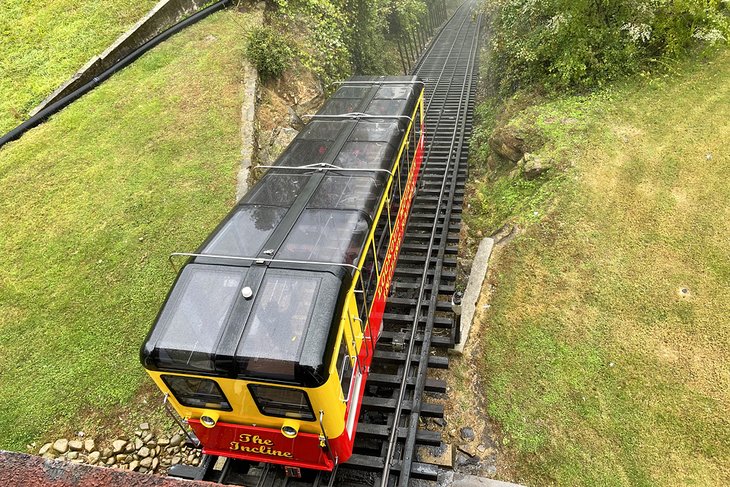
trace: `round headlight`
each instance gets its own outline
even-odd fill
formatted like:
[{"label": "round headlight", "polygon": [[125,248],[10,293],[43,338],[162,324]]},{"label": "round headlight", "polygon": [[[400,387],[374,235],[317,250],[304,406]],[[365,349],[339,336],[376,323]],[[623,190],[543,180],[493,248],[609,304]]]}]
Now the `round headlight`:
[{"label": "round headlight", "polygon": [[217,422],[218,416],[217,414],[213,413],[211,414],[205,414],[200,417],[200,421],[202,425],[208,428],[211,428],[215,426]]},{"label": "round headlight", "polygon": [[298,428],[295,426],[291,424],[284,424],[281,429],[282,434],[286,437],[289,438],[293,438],[297,436],[298,432]]}]

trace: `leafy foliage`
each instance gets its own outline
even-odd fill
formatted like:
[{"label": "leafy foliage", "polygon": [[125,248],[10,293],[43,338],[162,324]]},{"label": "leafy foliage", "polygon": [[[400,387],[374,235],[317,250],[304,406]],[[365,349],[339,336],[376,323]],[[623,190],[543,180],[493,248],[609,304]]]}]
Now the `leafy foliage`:
[{"label": "leafy foliage", "polygon": [[274,30],[267,26],[255,28],[249,32],[248,38],[247,53],[248,57],[257,69],[261,78],[265,80],[277,78],[284,72],[292,58],[293,52],[287,40],[281,36]]},{"label": "leafy foliage", "polygon": [[491,50],[496,72],[500,73],[502,90],[511,91],[523,85],[540,83],[553,90],[568,88],[593,88],[613,79],[638,70],[650,63],[679,57],[696,45],[725,42],[730,32],[727,0],[499,0],[495,0],[484,6],[492,21],[493,31]]}]

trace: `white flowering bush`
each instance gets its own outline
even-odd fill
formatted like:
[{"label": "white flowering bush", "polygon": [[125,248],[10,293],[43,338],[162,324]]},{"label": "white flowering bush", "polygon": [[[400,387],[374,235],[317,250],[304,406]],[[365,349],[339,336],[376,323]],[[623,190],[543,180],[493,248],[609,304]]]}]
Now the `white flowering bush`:
[{"label": "white flowering bush", "polygon": [[485,10],[491,22],[491,55],[503,91],[512,91],[522,85],[542,84],[549,90],[569,88],[592,88],[642,68],[651,62],[668,58],[678,58],[697,45],[711,45],[726,42],[730,33],[730,2],[726,0],[485,0]]}]

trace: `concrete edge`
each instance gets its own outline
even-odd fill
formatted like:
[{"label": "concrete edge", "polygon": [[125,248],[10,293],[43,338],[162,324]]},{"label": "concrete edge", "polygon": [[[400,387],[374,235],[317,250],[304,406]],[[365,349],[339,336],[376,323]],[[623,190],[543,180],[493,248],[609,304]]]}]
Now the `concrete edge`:
[{"label": "concrete edge", "polygon": [[453,480],[449,485],[453,487],[525,487],[521,485],[513,483],[496,480],[488,478],[480,477],[469,475],[455,474]]},{"label": "concrete edge", "polygon": [[206,0],[160,0],[153,8],[132,27],[120,36],[105,50],[101,54],[94,56],[66,81],[63,83],[30,112],[29,116],[32,117],[47,106],[62,98],[87,83],[110,67],[119,60],[135,50],[146,42],[190,13],[195,11],[205,4]]},{"label": "concrete edge", "polygon": [[469,335],[476,309],[476,304],[479,298],[481,290],[488,268],[488,264],[495,242],[493,238],[484,238],[480,243],[472,264],[466,290],[462,300],[462,311],[460,327],[461,331],[461,342],[454,347],[453,352],[462,355]]}]

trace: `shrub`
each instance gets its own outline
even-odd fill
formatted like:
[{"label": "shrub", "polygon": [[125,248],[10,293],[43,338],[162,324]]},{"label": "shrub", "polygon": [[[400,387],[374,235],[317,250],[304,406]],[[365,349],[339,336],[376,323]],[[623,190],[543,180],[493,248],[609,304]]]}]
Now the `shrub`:
[{"label": "shrub", "polygon": [[264,80],[274,79],[280,77],[291,61],[293,56],[293,51],[289,44],[287,39],[274,30],[269,27],[256,27],[250,32],[248,38],[247,53],[248,57],[257,69],[261,78]]},{"label": "shrub", "polygon": [[651,62],[685,55],[693,46],[726,41],[730,30],[727,14],[728,2],[724,0],[492,0],[484,4],[492,24],[493,36],[491,42],[492,59],[504,91],[512,91],[520,86],[541,83],[551,90],[592,88],[642,68]]}]

